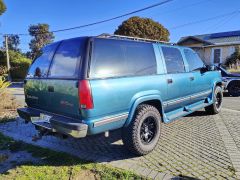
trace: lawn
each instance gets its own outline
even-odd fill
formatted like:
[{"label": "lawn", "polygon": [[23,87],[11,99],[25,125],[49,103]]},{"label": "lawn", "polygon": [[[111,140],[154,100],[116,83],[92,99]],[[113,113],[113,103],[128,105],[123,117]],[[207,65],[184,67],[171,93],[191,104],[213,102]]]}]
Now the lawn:
[{"label": "lawn", "polygon": [[0,179],[42,179],[46,180],[59,179],[67,180],[72,179],[143,179],[143,178],[131,172],[119,169],[114,168],[109,166],[85,161],[81,160],[77,157],[66,154],[67,153],[58,152],[24,143],[19,141],[16,141],[0,133],[0,164],[0,168],[4,166],[4,164],[10,156],[1,152],[8,151],[12,154],[20,153],[24,151],[31,154],[33,158],[37,159],[39,162],[34,162],[28,161],[20,163],[16,161],[11,162],[12,166],[9,170],[0,175]]},{"label": "lawn", "polygon": [[239,73],[240,75],[240,69],[239,68],[237,69],[228,69],[229,72],[234,73]]}]

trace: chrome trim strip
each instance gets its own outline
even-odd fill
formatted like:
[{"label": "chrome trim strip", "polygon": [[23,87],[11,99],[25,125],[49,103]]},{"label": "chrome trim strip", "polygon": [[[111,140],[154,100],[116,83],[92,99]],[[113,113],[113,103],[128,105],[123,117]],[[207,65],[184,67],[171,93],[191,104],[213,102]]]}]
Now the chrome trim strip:
[{"label": "chrome trim strip", "polygon": [[201,92],[197,94],[191,96],[191,100],[193,98],[195,98],[199,97],[203,95],[209,94],[213,91],[212,90],[208,90],[208,91]]},{"label": "chrome trim strip", "polygon": [[101,120],[98,121],[93,123],[93,127],[97,127],[110,123],[122,120],[127,118],[128,117],[128,113],[123,114],[112,117],[106,117]]},{"label": "chrome trim strip", "polygon": [[186,96],[188,97],[180,98],[182,99],[172,100],[168,101],[167,104],[170,105],[176,104],[190,99],[190,96]]},{"label": "chrome trim strip", "polygon": [[180,99],[171,100],[163,102],[163,106],[165,106],[177,104],[187,100],[191,100],[190,99],[199,97],[203,95],[209,94],[213,91],[211,90],[206,90],[208,91],[204,91],[193,95],[190,95],[186,97],[184,97]]}]

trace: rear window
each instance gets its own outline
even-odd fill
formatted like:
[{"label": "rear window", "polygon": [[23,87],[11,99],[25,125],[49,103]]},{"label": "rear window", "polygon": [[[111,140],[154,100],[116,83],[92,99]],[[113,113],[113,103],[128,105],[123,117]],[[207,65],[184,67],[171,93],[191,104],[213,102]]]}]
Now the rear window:
[{"label": "rear window", "polygon": [[147,75],[156,74],[157,69],[156,68],[156,61],[154,52],[153,47],[151,43],[143,43],[128,41],[119,40],[103,39],[95,39],[93,47],[93,53],[91,61],[90,72],[90,77],[93,78],[117,77],[126,76],[130,76]]},{"label": "rear window", "polygon": [[42,48],[38,56],[33,62],[31,66],[27,75],[27,78],[35,78],[35,77],[39,78],[43,78],[47,77],[48,69],[55,51],[58,45],[58,43],[54,43],[52,44],[51,44]]},{"label": "rear window", "polygon": [[162,50],[166,65],[167,71],[167,73],[180,73],[185,72],[185,68],[183,60],[181,53],[177,48],[167,47],[162,47]]},{"label": "rear window", "polygon": [[79,65],[83,49],[84,49],[84,41],[82,38],[78,38],[76,39],[72,39],[63,41],[58,48],[54,56],[52,64],[50,69],[49,76],[50,77],[77,77],[78,75],[78,73]]}]

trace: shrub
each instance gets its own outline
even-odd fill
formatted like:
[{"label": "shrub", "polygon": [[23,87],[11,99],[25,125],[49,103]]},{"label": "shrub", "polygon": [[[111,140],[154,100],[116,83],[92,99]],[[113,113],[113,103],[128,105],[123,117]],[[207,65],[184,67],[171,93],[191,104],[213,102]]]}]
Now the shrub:
[{"label": "shrub", "polygon": [[[10,50],[9,52],[10,62],[11,67],[10,72],[12,79],[24,79],[27,73],[29,67],[31,63],[31,60],[29,59],[24,55],[20,52]],[[0,65],[6,67],[6,56],[5,52],[0,51]]]},{"label": "shrub", "polygon": [[26,58],[20,58],[22,59],[17,59],[17,60],[11,63],[11,67],[10,72],[12,79],[24,79],[27,73],[29,67],[31,63],[31,60],[30,60]]},{"label": "shrub", "polygon": [[0,66],[0,76],[5,76],[3,75],[7,74],[7,68],[4,66]]},{"label": "shrub", "polygon": [[4,118],[4,117],[8,117],[13,115],[15,113],[11,112],[9,114],[9,110],[13,110],[15,111],[18,106],[18,105],[12,95],[7,91],[6,90],[7,88],[10,84],[10,82],[5,81],[5,77],[4,79],[1,75],[0,78],[0,122],[2,122]]},{"label": "shrub", "polygon": [[1,76],[0,77],[0,95],[1,95],[5,92],[6,88],[10,85],[10,82],[5,81],[5,78]]}]

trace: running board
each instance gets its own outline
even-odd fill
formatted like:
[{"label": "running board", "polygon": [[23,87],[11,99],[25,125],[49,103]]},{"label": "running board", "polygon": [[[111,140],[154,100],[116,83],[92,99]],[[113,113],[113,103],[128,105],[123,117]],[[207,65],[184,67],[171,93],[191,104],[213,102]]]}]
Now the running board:
[{"label": "running board", "polygon": [[176,110],[169,112],[165,114],[166,116],[166,121],[167,123],[172,121],[180,117],[182,117],[192,113],[198,110],[210,105],[209,103],[205,103],[206,100],[203,101],[199,102],[198,102],[188,106],[186,106],[182,108],[180,108]]}]

